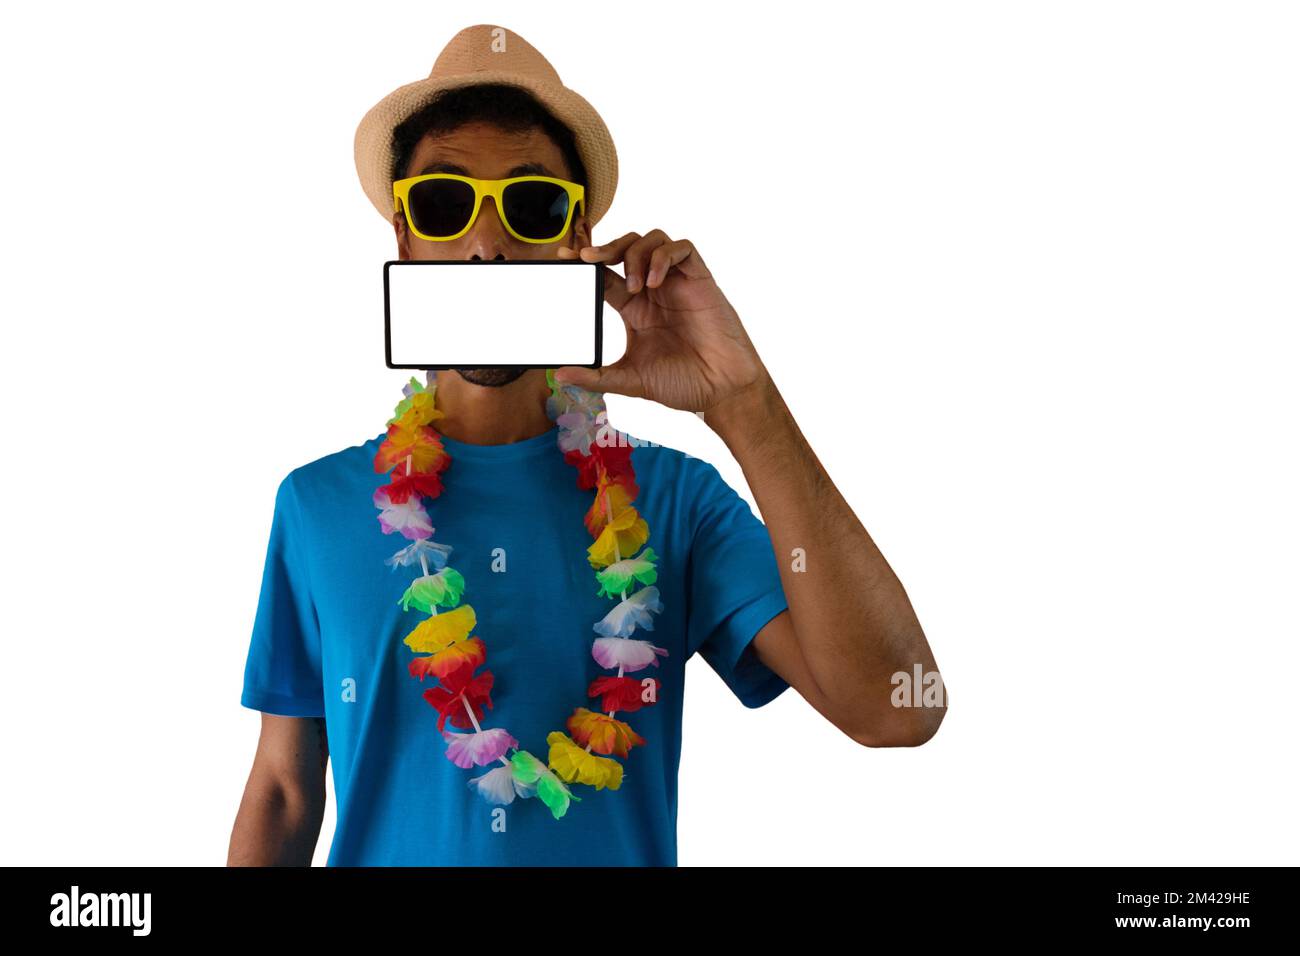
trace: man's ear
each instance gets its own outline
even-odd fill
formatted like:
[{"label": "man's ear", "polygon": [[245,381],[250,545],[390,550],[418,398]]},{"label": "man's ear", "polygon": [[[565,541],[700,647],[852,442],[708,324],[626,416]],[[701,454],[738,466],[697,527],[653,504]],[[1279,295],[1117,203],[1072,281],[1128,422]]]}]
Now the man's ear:
[{"label": "man's ear", "polygon": [[393,223],[397,240],[398,252],[398,256],[399,260],[410,260],[409,237],[409,233],[406,227],[405,215],[401,212],[394,213]]},{"label": "man's ear", "polygon": [[594,244],[591,234],[591,226],[584,214],[575,219],[572,231],[570,246],[575,251]]}]

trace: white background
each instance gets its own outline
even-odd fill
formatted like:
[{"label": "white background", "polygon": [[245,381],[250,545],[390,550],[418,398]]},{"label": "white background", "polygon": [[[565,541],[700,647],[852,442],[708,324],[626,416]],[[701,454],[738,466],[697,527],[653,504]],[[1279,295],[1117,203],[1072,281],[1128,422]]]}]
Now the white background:
[{"label": "white background", "polygon": [[[405,376],[383,367],[380,263],[396,253],[392,231],[365,199],[353,171],[353,134],[363,112],[396,86],[424,76],[447,39],[470,23],[501,23],[531,41],[604,116],[620,149],[620,189],[597,239],[656,228],[693,240],[740,315],[819,458],[905,583],[950,689],[951,714],[925,747],[874,751],[852,743],[791,691],[761,710],[744,709],[700,659],[691,662],[680,797],[681,863],[1295,864],[1298,457],[1295,421],[1300,200],[1296,7],[1280,3],[1093,3],[605,4],[562,15],[540,4],[268,4],[42,4],[11,9],[0,42],[3,107],[4,525],[3,863],[221,865],[257,738],[259,715],[237,703],[277,482],[291,468],[374,435]],[[610,395],[611,418],[628,432],[708,458],[748,497],[739,468],[697,417]],[[333,825],[332,804],[316,857],[324,862]],[[610,359],[623,348],[610,310]]]}]

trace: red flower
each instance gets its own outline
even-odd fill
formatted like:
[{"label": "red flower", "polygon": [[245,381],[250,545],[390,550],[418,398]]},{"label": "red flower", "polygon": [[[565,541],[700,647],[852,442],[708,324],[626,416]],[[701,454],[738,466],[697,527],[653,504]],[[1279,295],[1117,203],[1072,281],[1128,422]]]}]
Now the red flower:
[{"label": "red flower", "polygon": [[[617,711],[635,711],[652,703],[641,699],[644,689],[641,679],[630,677],[601,676],[592,681],[587,692],[589,697],[601,697],[601,712]],[[657,700],[661,682],[654,678],[655,700]]]},{"label": "red flower", "polygon": [[[602,472],[612,479],[616,479],[625,476],[632,480],[632,488],[635,489],[634,472],[631,462],[632,445],[628,444],[603,445],[593,442],[590,448],[590,454],[585,456],[580,451],[575,449],[565,453],[565,461],[578,469],[578,487],[584,489],[594,489]],[[630,492],[635,498],[635,493],[630,488]]]},{"label": "red flower", "polygon": [[394,469],[390,483],[385,487],[390,501],[394,504],[404,504],[413,493],[432,499],[440,495],[443,487],[439,471],[428,473],[414,473],[410,474],[400,473],[400,469]]},{"label": "red flower", "polygon": [[452,685],[448,688],[438,687],[425,690],[424,697],[439,713],[438,728],[441,733],[448,718],[453,726],[465,729],[472,729],[473,725],[465,706],[467,702],[473,710],[475,720],[482,721],[484,717],[483,707],[492,708],[490,693],[494,678],[490,671],[484,671],[476,677],[469,678],[469,668],[460,668],[446,679]]}]

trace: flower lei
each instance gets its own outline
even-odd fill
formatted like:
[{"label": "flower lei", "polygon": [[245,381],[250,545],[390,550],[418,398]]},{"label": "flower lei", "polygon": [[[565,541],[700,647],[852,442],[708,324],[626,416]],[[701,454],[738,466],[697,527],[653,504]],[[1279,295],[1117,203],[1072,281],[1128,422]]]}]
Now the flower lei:
[{"label": "flower lei", "polygon": [[[567,784],[579,783],[617,791],[623,779],[623,766],[609,755],[627,758],[630,748],[646,741],[614,714],[657,702],[660,680],[627,676],[657,663],[668,650],[631,637],[635,629],[653,630],[652,614],[663,611],[655,581],[657,557],[652,548],[641,549],[649,537],[649,528],[632,503],[638,493],[629,443],[611,439],[603,395],[556,383],[549,368],[546,411],[559,427],[558,447],[577,470],[577,487],[596,491],[584,521],[595,542],[586,551],[602,596],[619,601],[595,626],[592,656],[601,667],[618,673],[596,677],[588,686],[587,697],[600,699],[600,712],[577,706],[564,726],[547,734],[548,758],[546,764],[520,746],[519,741],[503,728],[482,728],[485,707],[491,709],[494,675],[485,668],[486,646],[480,637],[471,635],[478,621],[472,606],[460,603],[466,585],[462,575],[446,563],[452,547],[433,541],[434,527],[423,503],[442,494],[442,473],[452,462],[431,422],[444,416],[435,406],[436,374],[429,370],[426,387],[411,377],[373,462],[376,473],[391,473],[390,481],[372,494],[384,534],[399,532],[412,542],[385,561],[392,567],[419,565],[422,574],[411,582],[398,602],[407,611],[413,606],[428,614],[403,640],[417,656],[408,663],[409,674],[421,681],[432,676],[438,683],[422,695],[438,712],[437,726],[446,744],[445,756],[462,769],[502,764],[466,782],[491,804],[508,805],[517,797],[538,796],[558,820],[578,798]],[[445,729],[448,723],[473,732],[457,733]]]}]

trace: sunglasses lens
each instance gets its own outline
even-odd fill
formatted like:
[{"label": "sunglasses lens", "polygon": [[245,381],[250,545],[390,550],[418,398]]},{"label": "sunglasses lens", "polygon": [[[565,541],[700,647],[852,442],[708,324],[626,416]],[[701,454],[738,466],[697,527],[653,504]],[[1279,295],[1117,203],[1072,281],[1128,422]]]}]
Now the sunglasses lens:
[{"label": "sunglasses lens", "polygon": [[431,179],[415,183],[408,192],[408,214],[415,230],[427,236],[436,237],[452,236],[461,231],[468,223],[474,207],[475,195],[474,188],[469,184],[458,180],[444,179]]},{"label": "sunglasses lens", "polygon": [[524,238],[536,240],[549,240],[558,239],[566,225],[569,213],[569,193],[557,184],[540,181],[527,181],[511,184],[505,187],[503,195],[503,209],[506,219],[517,233]]}]

